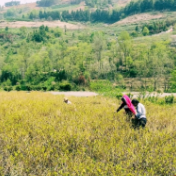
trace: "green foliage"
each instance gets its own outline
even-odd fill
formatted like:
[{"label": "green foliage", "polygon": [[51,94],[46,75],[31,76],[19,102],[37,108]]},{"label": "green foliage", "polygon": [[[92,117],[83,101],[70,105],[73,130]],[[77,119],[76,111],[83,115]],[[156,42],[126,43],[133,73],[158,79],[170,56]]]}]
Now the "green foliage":
[{"label": "green foliage", "polygon": [[21,90],[21,86],[19,85],[18,84],[15,88],[16,91],[20,91]]},{"label": "green foliage", "polygon": [[[112,37],[110,33],[106,33],[104,29],[101,29],[104,31],[95,32],[94,29],[87,29],[78,31],[74,31],[74,38],[72,37],[73,31],[68,30],[66,35],[62,35],[62,30],[58,28],[52,29],[45,26],[40,26],[39,28],[31,29],[23,27],[19,29],[10,29],[7,33],[3,30],[0,31],[0,41],[2,45],[0,47],[1,52],[0,61],[0,80],[2,86],[13,86],[20,85],[22,90],[28,90],[26,85],[30,85],[36,89],[35,86],[40,85],[39,90],[45,89],[49,90],[60,90],[59,84],[63,81],[67,80],[74,90],[91,88],[93,90],[108,94],[115,97],[119,90],[128,88],[132,90],[138,91],[142,89],[151,91],[160,89],[161,85],[164,85],[164,91],[170,91],[174,92],[174,77],[170,82],[169,79],[170,75],[175,65],[175,49],[170,47],[169,41],[148,43],[142,44],[137,40],[133,40],[127,31],[122,31],[116,40]],[[105,86],[99,84],[100,89],[93,85],[96,80],[100,80],[105,81]],[[106,83],[106,79],[110,81],[110,83]],[[21,84],[22,80],[25,84]],[[115,86],[111,86],[116,82]],[[45,88],[41,87],[46,86]]]},{"label": "green foliage", "polygon": [[90,89],[94,91],[101,92],[107,92],[111,91],[113,87],[111,82],[110,81],[100,80],[98,81],[92,81],[90,85]]},{"label": "green foliage", "polygon": [[60,0],[40,0],[38,1],[37,2],[38,6],[45,7],[49,7],[58,3]]},{"label": "green foliage", "polygon": [[54,32],[54,36],[57,37],[61,37],[62,33],[62,32],[60,29],[56,29]]},{"label": "green foliage", "polygon": [[165,103],[168,104],[173,104],[174,102],[174,96],[172,95],[170,96],[166,96],[165,99]]},{"label": "green foliage", "polygon": [[4,89],[5,91],[9,92],[13,90],[13,87],[11,86],[5,86]]},{"label": "green foliage", "polygon": [[59,89],[62,91],[71,91],[72,87],[72,86],[69,82],[65,81],[59,84]]},{"label": "green foliage", "polygon": [[9,28],[7,27],[5,27],[5,31],[8,32]]},{"label": "green foliage", "polygon": [[149,33],[149,31],[147,27],[144,27],[143,31],[142,32],[144,36],[147,36]]},{"label": "green foliage", "polygon": [[170,89],[174,91],[176,91],[176,69],[174,69],[171,74],[171,79],[170,80],[171,84],[171,88]]},{"label": "green foliage", "polygon": [[117,93],[116,97],[119,101],[122,97],[124,95],[121,93]]},{"label": "green foliage", "polygon": [[90,84],[90,90],[95,91],[105,96],[110,97],[117,97],[117,98],[121,95],[122,95],[123,88],[117,87],[119,86],[114,86],[110,81],[104,80],[99,80],[97,81],[92,81]]},{"label": "green foliage", "polygon": [[138,33],[135,31],[133,31],[130,35],[133,37],[138,37]]}]

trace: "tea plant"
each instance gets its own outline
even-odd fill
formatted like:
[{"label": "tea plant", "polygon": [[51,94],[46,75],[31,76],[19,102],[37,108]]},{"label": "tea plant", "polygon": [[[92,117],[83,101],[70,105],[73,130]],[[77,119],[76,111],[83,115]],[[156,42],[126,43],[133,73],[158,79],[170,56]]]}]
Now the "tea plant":
[{"label": "tea plant", "polygon": [[20,92],[0,92],[0,153],[0,175],[17,175],[21,176],[34,175],[46,176],[67,175],[85,175],[89,176],[96,175],[104,175],[137,176],[141,175],[150,176],[168,176],[176,174],[176,117],[175,119],[176,110],[175,105],[162,106],[146,101],[145,103],[148,121],[145,129],[134,130],[129,123],[125,121],[125,116],[122,111],[117,114],[114,113],[120,102],[119,100],[102,97],[101,96],[88,98],[73,97],[69,97],[73,104],[69,105],[63,103],[63,96],[54,96],[49,93],[41,92],[40,93],[34,92],[28,93]]}]

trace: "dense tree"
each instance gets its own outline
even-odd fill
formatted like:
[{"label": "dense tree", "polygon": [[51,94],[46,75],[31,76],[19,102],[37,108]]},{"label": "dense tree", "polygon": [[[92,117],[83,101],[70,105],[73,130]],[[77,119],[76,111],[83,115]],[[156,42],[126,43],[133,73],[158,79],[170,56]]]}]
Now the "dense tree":
[{"label": "dense tree", "polygon": [[6,8],[7,7],[12,6],[16,6],[20,4],[20,1],[13,1],[5,3]]},{"label": "dense tree", "polygon": [[39,0],[41,1],[37,1],[38,6],[47,7],[54,5],[60,2],[60,0]]}]

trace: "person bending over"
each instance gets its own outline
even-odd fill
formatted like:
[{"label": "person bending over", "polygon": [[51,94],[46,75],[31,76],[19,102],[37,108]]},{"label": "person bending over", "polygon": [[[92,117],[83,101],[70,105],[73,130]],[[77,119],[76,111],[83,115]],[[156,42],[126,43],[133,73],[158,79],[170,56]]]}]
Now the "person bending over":
[{"label": "person bending over", "polygon": [[146,113],[146,111],[144,105],[137,100],[135,99],[133,99],[132,102],[133,105],[135,106],[136,110],[137,111],[135,116],[132,120],[133,125],[135,128],[138,127],[142,127],[144,128],[147,122]]},{"label": "person bending over", "polygon": [[64,103],[69,104],[73,104],[68,100],[69,99],[65,97],[64,99]]},{"label": "person bending over", "polygon": [[130,98],[126,95],[125,95],[121,98],[122,102],[121,105],[117,110],[116,112],[119,112],[123,107],[128,117],[128,119],[129,121],[131,117],[136,114],[135,108],[134,107],[132,103],[131,102]]}]

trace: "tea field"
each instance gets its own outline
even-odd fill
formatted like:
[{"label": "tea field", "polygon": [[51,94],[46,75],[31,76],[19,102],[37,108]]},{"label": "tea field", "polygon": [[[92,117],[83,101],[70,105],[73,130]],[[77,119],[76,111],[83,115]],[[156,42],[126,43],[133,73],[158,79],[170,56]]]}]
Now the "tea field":
[{"label": "tea field", "polygon": [[146,101],[145,105],[147,112],[148,123],[145,129],[134,130],[126,120],[123,110],[118,113],[114,113],[121,102],[116,99],[99,96],[95,97],[69,97],[72,105],[63,104],[63,96],[54,96],[49,93],[39,92],[33,92],[29,93],[23,92],[0,92],[0,175],[9,176],[58,176],[56,175],[71,176],[131,176],[176,176],[176,105],[158,105]]}]

